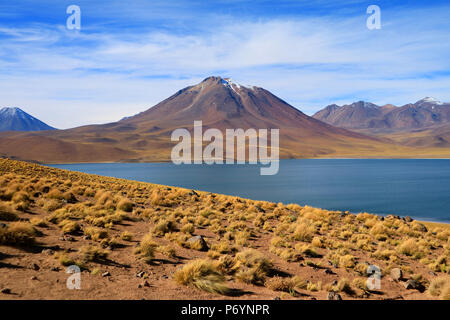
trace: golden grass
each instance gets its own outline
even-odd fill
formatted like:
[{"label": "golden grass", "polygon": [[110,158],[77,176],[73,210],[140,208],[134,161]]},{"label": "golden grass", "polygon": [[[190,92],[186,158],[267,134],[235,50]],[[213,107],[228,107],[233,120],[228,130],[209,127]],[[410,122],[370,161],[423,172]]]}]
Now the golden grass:
[{"label": "golden grass", "polygon": [[12,208],[2,203],[0,203],[0,221],[14,221],[19,220],[19,216],[16,214]]},{"label": "golden grass", "polygon": [[181,285],[185,285],[192,286],[205,291],[225,295],[231,291],[224,283],[225,278],[219,271],[215,263],[209,260],[203,259],[197,259],[185,265],[174,274],[174,280]]},{"label": "golden grass", "polygon": [[12,222],[6,227],[0,227],[0,244],[15,245],[29,245],[34,243],[36,234],[36,230],[34,228],[30,223],[24,222]]},{"label": "golden grass", "polygon": [[[88,264],[106,260],[109,251],[121,247],[132,252],[133,238],[140,241],[135,250],[140,259],[150,263],[158,254],[171,259],[187,255],[207,261],[195,267],[186,261],[186,278],[183,283],[211,292],[226,293],[222,276],[232,281],[240,281],[250,285],[266,286],[272,290],[286,292],[300,288],[314,292],[329,288],[316,279],[294,285],[295,273],[290,277],[273,277],[275,266],[293,266],[303,259],[301,271],[332,266],[345,278],[331,289],[352,294],[365,289],[361,278],[366,276],[366,261],[379,266],[386,275],[392,267],[401,267],[407,277],[414,273],[419,273],[427,277],[428,271],[439,273],[439,277],[450,273],[450,228],[445,224],[411,222],[392,216],[381,219],[374,214],[363,213],[356,215],[292,204],[272,203],[138,182],[78,173],[9,160],[0,159],[0,221],[0,241],[2,245],[31,245],[40,237],[39,228],[45,228],[42,233],[55,229],[72,234],[77,242],[85,235],[87,240],[96,241],[94,245],[84,246],[76,253],[64,253],[58,258],[62,264],[82,262]],[[129,232],[127,220],[141,224],[150,232],[143,236]],[[202,234],[208,242],[210,248],[203,253],[200,241],[187,241],[193,236]],[[442,293],[439,284],[430,283],[430,292],[440,292],[438,298]],[[29,212],[17,210],[23,203]]]},{"label": "golden grass", "polygon": [[428,289],[428,293],[432,296],[434,296],[438,297],[443,300],[450,300],[450,276],[446,276],[444,277],[439,277],[432,280]]},{"label": "golden grass", "polygon": [[153,240],[153,236],[149,233],[144,236],[141,241],[135,252],[137,254],[139,254],[140,258],[147,262],[151,261],[154,258],[156,249],[158,248],[158,244]]}]

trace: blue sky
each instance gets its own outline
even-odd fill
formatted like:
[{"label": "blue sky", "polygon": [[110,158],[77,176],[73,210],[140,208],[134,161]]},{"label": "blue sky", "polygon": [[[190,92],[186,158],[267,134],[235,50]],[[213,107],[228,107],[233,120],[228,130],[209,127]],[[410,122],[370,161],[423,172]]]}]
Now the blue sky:
[{"label": "blue sky", "polygon": [[[443,101],[450,101],[450,4],[446,1],[369,1],[347,0],[340,1],[310,0],[251,1],[237,0],[205,1],[155,0],[151,1],[137,0],[125,1],[1,0],[0,8],[0,106],[18,106],[53,126],[67,128],[84,124],[109,122],[145,110],[183,87],[194,84],[211,75],[230,77],[241,83],[264,87],[309,115],[331,103],[343,104],[361,100],[382,104],[390,103],[401,105],[431,96]],[[66,8],[73,3],[81,8],[81,31],[66,30]],[[373,4],[380,6],[382,29],[367,30],[367,7]]]}]

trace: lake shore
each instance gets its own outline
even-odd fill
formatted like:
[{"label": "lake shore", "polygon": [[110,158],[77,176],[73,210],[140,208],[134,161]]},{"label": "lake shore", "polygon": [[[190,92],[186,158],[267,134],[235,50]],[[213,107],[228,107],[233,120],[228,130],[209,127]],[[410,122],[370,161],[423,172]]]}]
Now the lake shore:
[{"label": "lake shore", "polygon": [[450,204],[447,195],[450,182],[450,160],[384,159],[299,159],[295,160],[280,160],[278,174],[270,177],[259,175],[260,165],[175,165],[171,163],[118,163],[96,164],[50,165],[50,166],[69,170],[139,181],[169,185],[270,202],[294,203],[331,210],[348,211],[353,213],[368,212],[373,214],[410,216],[418,220],[450,223],[450,217],[446,208]]}]

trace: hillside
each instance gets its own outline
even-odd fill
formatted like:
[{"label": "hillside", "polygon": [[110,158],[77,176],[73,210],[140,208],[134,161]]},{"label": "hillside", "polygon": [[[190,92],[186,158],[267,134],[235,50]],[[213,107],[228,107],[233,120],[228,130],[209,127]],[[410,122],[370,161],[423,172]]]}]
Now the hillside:
[{"label": "hillside", "polygon": [[[293,204],[285,205],[178,188],[85,174],[4,159],[0,160],[0,299],[275,299],[450,299],[450,249],[448,241],[450,234],[449,225],[429,224],[393,216],[381,217],[365,213],[354,215],[346,212],[330,211]],[[66,268],[74,264],[81,269],[81,290],[68,290]],[[381,269],[380,287],[372,290],[366,286],[368,265],[375,265]]]},{"label": "hillside", "polygon": [[280,128],[280,158],[360,157],[450,157],[450,150],[434,149],[415,149],[394,144],[390,140],[376,138],[332,126],[308,116],[262,88],[251,86],[243,86],[219,77],[209,77],[200,83],[180,90],[170,97],[151,108],[134,116],[115,123],[85,126],[72,129],[48,132],[22,133],[11,132],[0,134],[0,155],[18,159],[32,160],[47,163],[79,162],[136,161],[169,161],[171,149],[177,143],[170,141],[171,132],[178,128],[192,128],[195,120],[202,120],[204,129],[211,128],[225,129],[250,128]]}]

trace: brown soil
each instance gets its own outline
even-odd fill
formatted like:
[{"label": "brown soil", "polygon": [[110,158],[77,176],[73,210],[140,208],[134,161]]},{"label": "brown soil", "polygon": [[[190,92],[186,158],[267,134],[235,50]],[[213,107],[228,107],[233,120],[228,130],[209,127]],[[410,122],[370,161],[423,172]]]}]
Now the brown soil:
[{"label": "brown soil", "polygon": [[[382,270],[381,289],[377,291],[362,290],[355,287],[352,294],[340,292],[343,299],[438,299],[426,293],[404,288],[405,279],[421,274],[420,282],[427,287],[432,280],[446,274],[431,271],[430,267],[420,259],[398,253],[390,260],[381,260],[373,256],[374,249],[383,246],[396,250],[395,241],[401,242],[410,238],[434,243],[433,249],[424,250],[423,254],[431,263],[444,254],[449,262],[449,239],[438,239],[435,234],[448,234],[448,225],[427,225],[428,231],[413,231],[410,236],[392,232],[387,241],[370,239],[373,250],[358,249],[350,241],[335,236],[332,231],[350,229],[350,225],[346,226],[345,217],[352,216],[352,225],[359,228],[352,233],[365,234],[363,223],[378,217],[369,214],[360,219],[352,215],[300,206],[291,207],[201,192],[196,192],[198,197],[189,190],[167,187],[144,183],[77,173],[14,161],[0,159],[0,199],[13,184],[24,190],[38,189],[40,181],[51,182],[53,188],[58,188],[63,191],[73,190],[75,185],[83,187],[88,186],[106,190],[114,190],[134,202],[134,208],[128,218],[107,227],[109,238],[117,238],[120,246],[107,249],[109,253],[107,260],[99,262],[88,261],[84,263],[85,270],[81,272],[81,290],[68,290],[65,283],[70,275],[54,255],[62,252],[75,259],[79,257],[78,249],[86,245],[98,245],[98,241],[88,239],[82,234],[64,235],[57,224],[49,222],[50,212],[42,208],[39,199],[46,199],[43,193],[29,200],[29,207],[25,212],[14,209],[21,221],[29,221],[33,218],[41,218],[48,224],[44,227],[34,226],[39,233],[33,245],[0,244],[0,289],[10,289],[10,293],[0,293],[0,299],[271,299],[278,297],[285,299],[327,299],[328,287],[335,280],[348,279],[351,285],[353,278],[364,278],[354,267],[331,266],[327,254],[334,251],[333,242],[348,247],[348,251],[360,264],[367,263],[379,266]],[[166,217],[174,212],[186,212],[191,208],[193,220],[206,207],[215,209],[214,214],[227,229],[233,221],[240,221],[247,211],[250,218],[244,223],[252,233],[251,239],[241,245],[234,244],[239,253],[249,247],[256,249],[273,262],[274,272],[284,277],[298,276],[306,281],[322,284],[318,291],[297,288],[291,293],[272,291],[264,286],[244,283],[231,274],[226,276],[226,284],[235,290],[233,295],[225,296],[178,284],[173,279],[174,272],[196,258],[208,258],[208,253],[178,245],[167,237],[154,237],[155,242],[161,245],[171,244],[176,250],[176,258],[170,258],[158,252],[150,262],[144,262],[134,252],[141,238],[153,228],[163,212]],[[287,262],[270,249],[271,239],[275,237],[276,229],[284,220],[285,215],[315,219],[311,212],[327,221],[328,231],[317,226],[314,236],[321,237],[325,244],[324,248],[313,248],[322,256],[313,258],[301,253],[299,261]],[[210,245],[226,241],[208,225],[195,224],[195,235],[202,235]],[[258,216],[254,211],[254,206],[263,207],[268,218],[276,210],[281,214],[273,219],[266,218],[271,227],[257,227],[254,222]],[[172,198],[174,203],[169,207],[147,202],[153,190],[167,190],[165,200]],[[388,273],[393,266],[404,269],[404,281],[394,281]],[[399,226],[414,227],[416,222],[407,222],[395,217],[385,219],[383,223],[389,226],[388,220]],[[77,204],[84,204],[97,201],[94,197],[76,194]],[[287,232],[280,237],[293,244],[310,244],[310,241],[301,242],[294,239]],[[123,230],[133,233],[133,241],[120,240]],[[83,232],[90,225],[85,219],[73,219],[79,223]],[[0,204],[13,208],[14,201],[1,200]],[[307,261],[313,261],[318,267],[307,266]],[[180,197],[169,197],[170,193],[179,192]],[[151,214],[146,215],[144,209],[152,209]],[[177,220],[177,228],[182,228],[182,223]],[[62,201],[66,209],[72,205]],[[136,275],[141,272],[145,272],[144,278]],[[330,270],[334,274],[327,274],[324,270]],[[392,239],[392,247],[386,244]],[[103,276],[104,272],[109,272],[110,276]],[[237,207],[244,202],[245,208]],[[0,221],[8,225],[9,221]],[[223,207],[235,208],[230,210]]]}]

